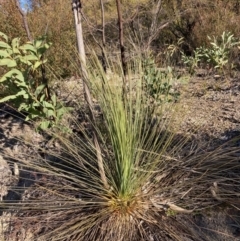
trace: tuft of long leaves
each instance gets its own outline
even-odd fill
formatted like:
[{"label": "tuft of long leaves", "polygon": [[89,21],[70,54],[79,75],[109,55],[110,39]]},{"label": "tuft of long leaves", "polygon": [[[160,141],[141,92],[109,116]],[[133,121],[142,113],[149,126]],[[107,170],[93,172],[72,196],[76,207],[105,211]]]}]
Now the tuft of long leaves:
[{"label": "tuft of long leaves", "polygon": [[[204,151],[198,148],[189,149],[189,140],[183,136],[177,136],[169,128],[172,116],[167,111],[173,107],[162,106],[160,111],[154,112],[149,104],[142,86],[143,71],[141,63],[135,63],[129,71],[127,92],[123,94],[121,81],[122,71],[117,67],[113,67],[111,75],[105,73],[98,62],[94,60],[89,68],[89,85],[96,100],[97,120],[94,126],[85,124],[89,121],[86,116],[77,115],[70,120],[74,130],[70,135],[64,135],[58,130],[49,133],[59,145],[58,149],[39,146],[29,153],[24,153],[20,156],[10,157],[11,162],[16,163],[20,166],[22,187],[17,186],[13,191],[21,194],[21,200],[7,200],[0,205],[2,209],[12,213],[11,229],[17,228],[19,224],[34,235],[33,240],[55,240],[60,241],[71,240],[75,241],[88,240],[95,241],[125,240],[129,241],[150,240],[181,240],[185,237],[201,240],[202,239],[174,217],[181,213],[189,214],[196,212],[201,212],[224,202],[235,207],[239,198],[239,154],[237,149],[223,146],[211,151]],[[109,188],[103,184],[97,162],[97,151],[93,142],[93,132],[92,127],[99,137],[105,173]],[[158,117],[152,114],[158,112]]]}]

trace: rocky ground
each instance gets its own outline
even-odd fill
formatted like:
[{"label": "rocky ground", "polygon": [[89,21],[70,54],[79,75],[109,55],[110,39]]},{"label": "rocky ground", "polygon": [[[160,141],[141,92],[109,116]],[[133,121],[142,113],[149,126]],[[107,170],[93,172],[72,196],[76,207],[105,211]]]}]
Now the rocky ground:
[{"label": "rocky ground", "polygon": [[[189,83],[178,86],[181,94],[180,103],[181,103],[184,119],[181,123],[180,132],[185,133],[194,131],[197,140],[208,143],[208,145],[217,145],[225,142],[235,137],[240,137],[240,77],[217,79],[212,76],[196,76],[190,78]],[[200,214],[192,216],[186,216],[182,215],[175,217],[191,228],[202,241],[240,241],[240,211],[233,211],[230,207],[204,216]],[[17,138],[23,138],[25,141],[33,143],[35,146],[44,144],[44,138],[39,134],[32,131],[32,127],[23,121],[22,117],[18,115],[14,116],[16,113],[3,104],[0,109],[0,150],[3,150],[11,156],[21,155],[21,152],[29,151],[26,146],[22,146]],[[13,165],[8,163],[8,160],[2,157],[0,153],[0,201],[3,205],[5,199],[21,199],[21,194],[17,194],[11,191],[11,186],[16,185],[20,187],[31,185],[31,177],[28,183],[24,182],[19,173],[19,168],[17,164]],[[10,229],[6,222],[10,219],[10,214],[5,212],[1,212],[0,223],[0,240],[4,240],[4,231],[8,230],[9,236],[5,240],[12,241],[33,241],[31,231],[27,230],[21,230],[21,231]],[[182,241],[191,241],[184,237]],[[239,141],[236,141],[236,145],[240,146]],[[17,229],[22,229],[21,224]]]}]

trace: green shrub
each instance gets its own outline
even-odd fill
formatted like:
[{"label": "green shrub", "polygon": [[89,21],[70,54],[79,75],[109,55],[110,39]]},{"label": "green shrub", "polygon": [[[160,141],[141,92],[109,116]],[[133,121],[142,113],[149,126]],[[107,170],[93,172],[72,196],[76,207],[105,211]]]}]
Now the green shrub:
[{"label": "green shrub", "polygon": [[158,68],[157,67],[153,59],[149,58],[150,59],[146,59],[143,63],[143,87],[151,102],[158,104],[166,102],[176,101],[178,98],[179,94],[170,90],[172,90],[173,75],[171,67],[168,66],[168,67],[162,71]]},{"label": "green shrub", "polygon": [[20,111],[27,112],[26,120],[32,120],[38,118],[42,118],[39,127],[41,129],[45,129],[53,126],[59,122],[67,110],[57,99],[56,95],[51,93],[50,92],[45,73],[45,68],[44,64],[48,61],[43,57],[51,44],[47,42],[44,37],[37,39],[33,42],[27,42],[26,44],[20,45],[20,38],[14,38],[9,44],[9,39],[4,33],[0,33],[1,38],[3,39],[0,43],[0,66],[3,66],[5,74],[0,78],[0,84],[4,86],[6,96],[0,99],[0,103],[5,102],[9,102]]},{"label": "green shrub", "polygon": [[203,53],[203,48],[201,47],[194,50],[193,55],[194,56],[186,56],[182,51],[182,60],[184,64],[188,67],[188,70],[190,74],[194,74],[195,73],[195,69],[199,67],[199,63],[201,62],[203,56],[202,51]]},{"label": "green shrub", "polygon": [[209,65],[209,68],[213,68],[220,71],[220,73],[223,73],[227,68],[231,70],[234,66],[231,63],[231,52],[235,46],[239,45],[240,41],[234,37],[234,35],[229,32],[223,32],[220,39],[215,37],[216,36],[211,37],[207,36],[210,42],[211,47],[210,48],[202,47],[197,48],[193,53],[193,56],[186,56],[183,52],[182,55],[182,59],[183,63],[189,67],[189,71],[192,75],[193,74],[195,69],[198,68],[200,63]]},{"label": "green shrub", "polygon": [[208,38],[212,47],[213,48],[207,49],[206,48],[204,52],[203,50],[203,57],[205,58],[206,62],[216,69],[218,69],[222,72],[223,72],[225,68],[229,66],[230,62],[230,53],[236,45],[239,45],[240,43],[234,36],[234,35],[229,32],[223,32],[220,39],[216,38],[215,36],[211,37],[208,36]]}]

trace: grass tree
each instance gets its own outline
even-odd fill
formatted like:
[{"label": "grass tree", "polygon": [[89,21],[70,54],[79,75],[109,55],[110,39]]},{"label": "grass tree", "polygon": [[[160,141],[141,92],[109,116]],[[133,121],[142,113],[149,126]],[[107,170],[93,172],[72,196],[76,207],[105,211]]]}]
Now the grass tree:
[{"label": "grass tree", "polygon": [[[135,241],[190,240],[202,240],[202,236],[180,219],[179,214],[193,215],[223,204],[228,207],[239,208],[239,152],[237,148],[224,145],[212,150],[204,150],[204,147],[194,147],[188,137],[176,134],[172,123],[179,123],[178,112],[175,103],[161,102],[157,105],[150,101],[146,88],[146,81],[156,80],[156,71],[152,71],[140,57],[135,59],[128,68],[120,61],[112,64],[106,61],[112,75],[107,74],[95,55],[91,56],[87,64],[84,47],[81,15],[82,3],[78,0],[72,0],[80,63],[76,68],[82,78],[87,109],[81,116],[78,110],[64,122],[69,127],[67,133],[63,133],[60,125],[45,131],[45,136],[50,137],[55,141],[55,147],[49,146],[47,141],[37,147],[30,141],[22,139],[22,145],[27,146],[27,151],[15,156],[11,156],[3,150],[3,155],[9,159],[13,166],[19,163],[20,179],[18,185],[11,187],[12,191],[20,194],[21,200],[4,200],[0,206],[3,211],[13,210],[9,228],[12,234],[20,236],[26,235],[26,230],[31,230],[32,240],[65,241]],[[120,2],[116,0],[119,13],[120,44],[123,48]],[[160,10],[162,1],[158,1],[156,17]],[[128,85],[121,80],[128,79]],[[93,105],[92,96],[97,100]],[[8,240],[17,238],[10,235]]]},{"label": "grass tree", "polygon": [[[203,239],[177,218],[179,213],[189,214],[198,213],[204,213],[204,208],[209,210],[217,205],[224,203],[230,206],[237,206],[239,189],[239,157],[237,149],[223,146],[211,151],[193,148],[188,149],[188,139],[180,136],[175,136],[170,124],[171,118],[168,105],[160,111],[158,117],[154,119],[142,85],[142,64],[138,62],[128,70],[129,87],[127,92],[123,97],[121,76],[116,73],[123,73],[121,69],[121,63],[112,65],[112,72],[117,74],[111,77],[106,75],[99,62],[94,60],[88,70],[88,83],[91,88],[91,92],[97,100],[101,110],[94,122],[86,127],[86,121],[73,116],[71,122],[77,131],[63,136],[59,130],[48,133],[60,143],[58,150],[38,146],[38,153],[11,158],[13,162],[17,161],[25,173],[35,173],[34,185],[25,190],[24,199],[20,202],[14,201],[4,202],[4,209],[13,209],[16,213],[12,223],[24,222],[25,227],[31,227],[35,232],[35,240],[84,240],[97,240],[101,241],[120,240],[134,241],[145,240],[182,240],[187,237],[197,240]],[[104,183],[99,167],[99,155],[101,155],[103,168],[107,183]],[[94,139],[95,133],[99,141],[97,146]],[[101,147],[101,153],[97,152]]]}]

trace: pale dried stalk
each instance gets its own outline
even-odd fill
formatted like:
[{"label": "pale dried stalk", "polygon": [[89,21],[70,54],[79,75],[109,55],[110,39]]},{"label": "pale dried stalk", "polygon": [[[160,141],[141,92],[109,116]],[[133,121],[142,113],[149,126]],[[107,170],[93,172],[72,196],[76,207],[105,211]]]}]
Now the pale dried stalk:
[{"label": "pale dried stalk", "polygon": [[[91,123],[96,123],[94,114],[93,109],[93,104],[90,91],[86,81],[88,78],[88,74],[86,68],[86,58],[83,39],[82,23],[81,12],[82,5],[80,0],[72,0],[72,5],[75,21],[75,26],[77,37],[78,52],[80,57],[82,74],[83,74],[83,85],[85,97],[85,99],[88,105],[90,112]],[[96,150],[98,163],[99,172],[101,177],[101,179],[104,185],[104,187],[108,189],[109,187],[105,173],[101,151],[101,149],[98,141],[96,132],[94,126],[93,129],[93,139]]]}]

